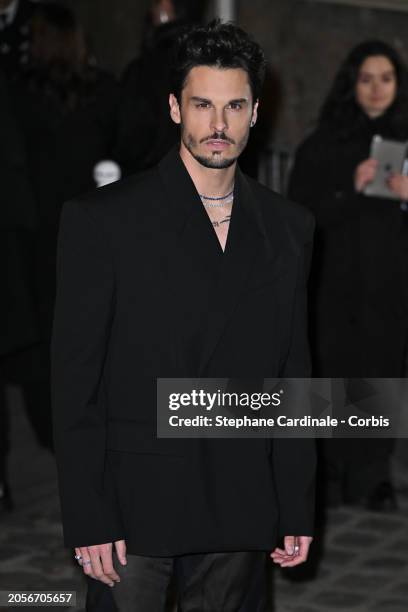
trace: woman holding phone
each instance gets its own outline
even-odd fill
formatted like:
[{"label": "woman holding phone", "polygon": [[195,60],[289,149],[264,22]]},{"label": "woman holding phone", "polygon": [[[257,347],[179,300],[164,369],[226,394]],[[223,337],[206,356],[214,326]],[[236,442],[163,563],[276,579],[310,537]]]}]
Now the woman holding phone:
[{"label": "woman holding phone", "polygon": [[[345,401],[361,400],[362,386],[355,379],[370,378],[404,377],[408,342],[408,214],[405,202],[408,198],[408,177],[398,174],[390,175],[387,186],[399,199],[371,197],[364,195],[364,188],[374,179],[378,163],[369,156],[373,136],[402,141],[408,140],[408,71],[398,52],[382,41],[369,41],[360,44],[351,51],[341,66],[321,110],[316,129],[299,147],[289,182],[289,197],[314,211],[317,223],[316,242],[311,287],[311,335],[315,376],[348,378]],[[325,440],[322,445],[327,500],[329,504],[345,503],[362,505],[373,510],[384,511],[396,509],[396,500],[390,473],[390,459],[394,443],[391,439],[353,438],[349,439]]]}]

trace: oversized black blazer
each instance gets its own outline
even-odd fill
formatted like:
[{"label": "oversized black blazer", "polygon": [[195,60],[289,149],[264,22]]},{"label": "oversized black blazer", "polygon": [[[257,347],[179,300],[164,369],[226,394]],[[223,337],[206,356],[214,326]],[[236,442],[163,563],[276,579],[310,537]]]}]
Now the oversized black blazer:
[{"label": "oversized black blazer", "polygon": [[314,441],[303,439],[243,439],[193,440],[157,439],[156,434],[156,377],[242,377],[309,376],[310,370],[306,325],[306,288],[314,222],[311,214],[237,172],[234,205],[226,250],[223,254],[214,231],[177,150],[172,150],[157,167],[64,205],[59,239],[57,296],[52,345],[52,383],[55,441],[66,546],[86,546],[126,538],[128,552],[158,556],[211,551],[273,549],[280,534],[308,535],[313,532],[315,460]]}]

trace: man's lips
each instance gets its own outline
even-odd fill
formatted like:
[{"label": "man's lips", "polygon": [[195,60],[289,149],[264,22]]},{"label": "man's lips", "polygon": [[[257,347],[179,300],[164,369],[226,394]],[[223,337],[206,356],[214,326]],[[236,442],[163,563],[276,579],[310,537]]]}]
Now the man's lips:
[{"label": "man's lips", "polygon": [[225,149],[230,146],[229,142],[223,139],[215,140],[214,139],[206,141],[206,145],[216,149],[221,149],[219,150]]}]

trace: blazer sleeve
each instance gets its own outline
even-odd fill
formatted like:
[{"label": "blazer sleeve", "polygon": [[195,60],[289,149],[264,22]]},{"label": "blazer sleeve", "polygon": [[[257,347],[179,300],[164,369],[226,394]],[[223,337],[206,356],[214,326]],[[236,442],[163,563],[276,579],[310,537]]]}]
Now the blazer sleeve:
[{"label": "blazer sleeve", "polygon": [[82,203],[70,202],[64,205],[60,225],[57,260],[57,292],[51,349],[53,425],[65,544],[70,547],[94,545],[115,541],[124,537],[105,467],[106,410],[103,399],[103,373],[111,326],[114,314],[114,276],[112,256],[108,242]]},{"label": "blazer sleeve", "polygon": [[[315,439],[299,438],[274,438],[272,442],[273,446],[273,467],[277,492],[279,509],[279,535],[312,535],[314,530],[315,495],[316,445]],[[291,340],[287,357],[281,375],[285,378],[306,378],[311,376],[311,368],[307,327],[307,284],[311,260],[314,225],[314,218],[308,213],[306,237],[299,260],[298,276],[293,310]]]}]

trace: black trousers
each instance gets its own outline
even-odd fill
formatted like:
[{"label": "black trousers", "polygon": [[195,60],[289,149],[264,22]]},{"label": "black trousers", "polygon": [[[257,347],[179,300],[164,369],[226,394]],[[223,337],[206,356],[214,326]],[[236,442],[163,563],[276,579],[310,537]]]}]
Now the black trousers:
[{"label": "black trousers", "polygon": [[267,554],[262,552],[236,552],[229,553],[194,554],[175,557],[147,557],[129,554],[126,568],[116,562],[115,567],[122,580],[112,588],[91,578],[87,578],[88,588],[86,607],[87,612],[171,612],[171,585],[176,590],[177,612],[268,612],[266,569]]}]

